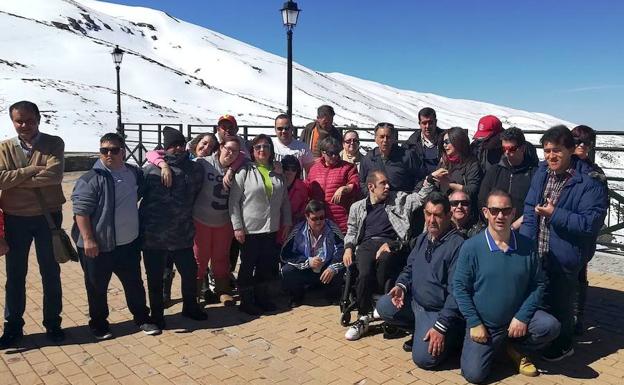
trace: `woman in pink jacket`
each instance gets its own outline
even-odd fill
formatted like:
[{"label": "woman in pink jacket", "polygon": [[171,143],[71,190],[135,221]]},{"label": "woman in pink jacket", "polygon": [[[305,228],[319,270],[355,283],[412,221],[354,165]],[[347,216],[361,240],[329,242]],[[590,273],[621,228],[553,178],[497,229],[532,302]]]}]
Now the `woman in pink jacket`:
[{"label": "woman in pink jacket", "polygon": [[332,137],[327,137],[320,142],[319,147],[322,155],[311,168],[308,174],[306,181],[309,191],[309,198],[325,202],[328,208],[328,212],[329,218],[335,222],[343,233],[346,233],[348,216],[350,206],[359,196],[360,190],[358,173],[355,165],[341,159],[340,154],[342,147],[340,142]]}]

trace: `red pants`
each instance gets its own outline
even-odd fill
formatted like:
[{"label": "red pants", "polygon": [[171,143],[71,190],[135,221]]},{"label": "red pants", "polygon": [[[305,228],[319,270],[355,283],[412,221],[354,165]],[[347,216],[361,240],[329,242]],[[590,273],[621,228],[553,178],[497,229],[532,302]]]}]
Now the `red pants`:
[{"label": "red pants", "polygon": [[229,278],[229,261],[230,247],[234,234],[231,222],[221,227],[212,227],[205,225],[194,219],[196,233],[195,237],[193,250],[198,267],[197,274],[197,279],[203,279],[205,275],[209,261],[214,279]]}]

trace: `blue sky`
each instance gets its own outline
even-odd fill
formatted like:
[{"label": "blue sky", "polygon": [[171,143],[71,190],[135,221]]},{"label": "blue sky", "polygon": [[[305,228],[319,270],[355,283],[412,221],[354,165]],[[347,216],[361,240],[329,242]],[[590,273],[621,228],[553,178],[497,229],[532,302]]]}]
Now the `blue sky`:
[{"label": "blue sky", "polygon": [[[294,60],[310,68],[325,72],[339,72],[391,85],[399,88],[433,93],[449,97],[479,100],[526,110],[547,113],[573,122],[587,124],[599,130],[624,130],[624,1],[614,0],[509,0],[505,1],[477,0],[396,1],[392,0],[301,0],[297,2],[302,10],[294,35]],[[214,30],[278,55],[286,57],[286,38],[279,11],[284,2],[271,0],[107,0],[116,3],[156,8],[182,19]]]}]

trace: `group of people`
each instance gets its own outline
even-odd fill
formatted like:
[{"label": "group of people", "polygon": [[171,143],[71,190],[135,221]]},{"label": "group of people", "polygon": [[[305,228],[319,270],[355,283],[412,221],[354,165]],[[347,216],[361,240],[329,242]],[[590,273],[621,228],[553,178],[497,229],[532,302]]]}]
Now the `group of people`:
[{"label": "group of people", "polygon": [[[383,122],[374,127],[376,147],[362,155],[357,131],[342,131],[333,125],[334,109],[326,104],[317,109],[317,119],[305,127],[298,140],[288,116],[280,113],[274,120],[275,137],[261,134],[249,141],[239,136],[235,116],[225,115],[218,119],[216,133],[201,134],[190,142],[179,130],[164,127],[162,149],[149,152],[143,169],[125,162],[125,139],[114,132],[101,136],[96,164],[76,182],[71,196],[74,219],[72,236],[77,246],[87,294],[91,332],[97,340],[112,338],[106,292],[113,272],[120,279],[133,320],[144,333],[154,335],[166,328],[164,310],[170,298],[175,266],[181,278],[183,316],[200,322],[208,317],[200,302],[210,273],[218,301],[227,306],[235,305],[238,292],[240,311],[254,316],[277,310],[269,283],[280,278],[292,308],[303,304],[307,292],[321,286],[331,304],[352,284],[358,318],[346,331],[347,340],[357,340],[367,333],[370,323],[379,319],[414,336],[403,345],[420,368],[433,368],[455,351],[461,351],[462,375],[476,384],[488,377],[494,352],[504,347],[524,375],[538,374],[527,352],[540,350],[544,359],[559,360],[573,353],[573,334],[582,331],[582,316],[587,284],[587,263],[594,254],[597,235],[606,214],[608,203],[606,177],[589,157],[597,139],[592,128],[554,126],[541,137],[545,161],[540,163],[536,151],[518,127],[503,128],[499,119],[491,115],[481,118],[472,142],[464,128],[439,129],[435,110],[426,106],[418,113],[419,127],[401,146],[394,124]],[[57,343],[65,338],[61,325],[62,296],[60,269],[53,252],[51,227],[44,215],[48,212],[59,226],[64,198],[61,188],[64,159],[62,138],[39,132],[40,112],[34,103],[22,100],[8,109],[18,136],[0,143],[0,206],[4,215],[4,236],[0,241],[0,252],[6,252],[5,322],[0,347],[12,346],[23,337],[27,256],[33,239],[43,284],[43,322],[48,337]],[[142,278],[141,258],[147,275],[147,297]],[[240,256],[236,279],[233,273]]]}]

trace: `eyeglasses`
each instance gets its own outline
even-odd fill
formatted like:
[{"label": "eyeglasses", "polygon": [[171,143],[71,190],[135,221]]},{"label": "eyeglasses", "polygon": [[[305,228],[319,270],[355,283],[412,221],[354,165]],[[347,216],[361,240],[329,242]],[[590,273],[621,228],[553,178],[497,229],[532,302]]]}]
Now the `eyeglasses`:
[{"label": "eyeglasses", "polygon": [[586,147],[591,147],[593,144],[593,142],[586,140],[585,140],[578,138],[574,138],[574,143],[576,147],[583,145]]},{"label": "eyeglasses", "polygon": [[237,151],[233,149],[226,146],[224,146],[222,147],[224,151],[228,153],[232,153],[237,152]]},{"label": "eyeglasses", "polygon": [[350,139],[348,140],[344,140],[344,143],[347,144],[358,144],[361,142],[357,139]]},{"label": "eyeglasses", "polygon": [[512,153],[517,151],[519,147],[518,145],[514,145],[512,146],[502,146],[502,148],[504,152],[508,152]]},{"label": "eyeglasses", "polygon": [[327,150],[329,151],[323,151],[323,153],[330,157],[336,157],[340,155],[340,152],[333,151]]},{"label": "eyeglasses", "polygon": [[488,207],[487,209],[492,216],[497,217],[501,212],[505,217],[510,215],[512,213],[513,207],[506,207],[502,208],[494,207]]},{"label": "eyeglasses", "polygon": [[257,144],[253,146],[254,150],[259,151],[265,150],[269,150],[270,149],[270,145],[268,144]]},{"label": "eyeglasses", "polygon": [[470,201],[468,200],[451,200],[450,203],[451,206],[455,207],[459,206],[468,207],[470,206]]},{"label": "eyeglasses", "polygon": [[285,131],[290,131],[291,129],[291,127],[289,126],[285,126],[283,127],[276,127],[276,130],[280,132]]},{"label": "eyeglasses", "polygon": [[121,149],[120,147],[101,147],[99,150],[100,154],[104,155],[108,155],[109,153],[113,155],[117,155],[120,153]]},{"label": "eyeglasses", "polygon": [[314,216],[308,216],[309,220],[313,222],[320,222],[324,220],[325,220],[326,217],[324,216],[312,217]]},{"label": "eyeglasses", "polygon": [[444,145],[450,145],[452,144],[450,140],[448,139],[444,139],[443,142]]}]

